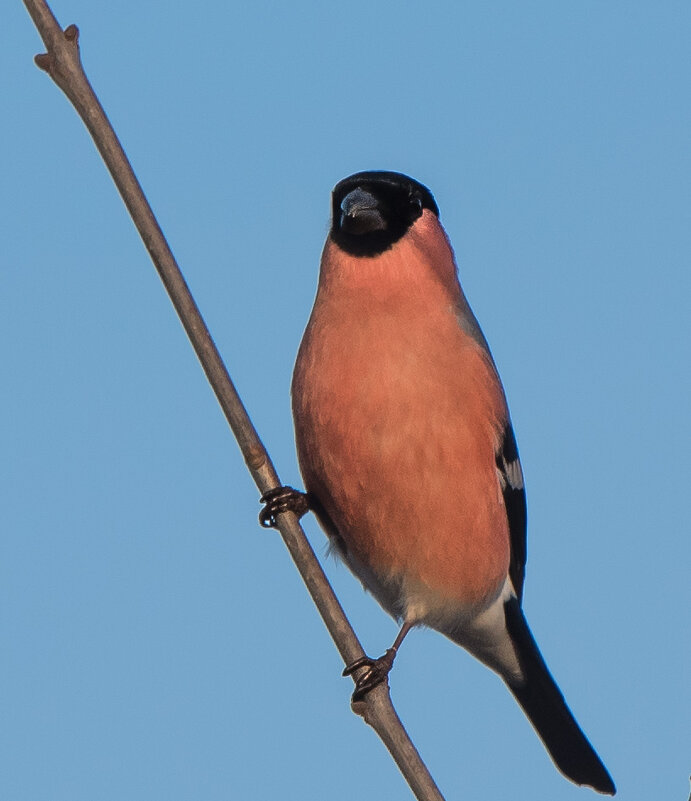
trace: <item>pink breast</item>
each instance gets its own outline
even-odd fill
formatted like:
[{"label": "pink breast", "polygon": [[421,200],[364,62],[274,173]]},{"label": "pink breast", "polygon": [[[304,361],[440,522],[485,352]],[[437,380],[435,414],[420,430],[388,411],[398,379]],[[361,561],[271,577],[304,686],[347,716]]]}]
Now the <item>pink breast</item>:
[{"label": "pink breast", "polygon": [[325,294],[317,303],[298,361],[293,390],[299,457],[307,487],[317,493],[348,547],[361,561],[383,576],[409,576],[464,604],[478,604],[496,595],[507,573],[509,557],[508,525],[495,466],[495,447],[507,415],[500,383],[485,352],[463,333],[441,285],[436,281],[432,290],[440,296],[422,305],[416,292],[391,293],[386,302],[363,292]]}]

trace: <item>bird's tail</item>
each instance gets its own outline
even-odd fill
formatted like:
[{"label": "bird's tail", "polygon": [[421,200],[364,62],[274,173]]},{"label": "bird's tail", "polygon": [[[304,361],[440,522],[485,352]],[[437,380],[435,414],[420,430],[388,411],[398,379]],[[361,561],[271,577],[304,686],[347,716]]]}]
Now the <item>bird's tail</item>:
[{"label": "bird's tail", "polygon": [[592,747],[568,708],[541,655],[517,600],[513,598],[505,604],[507,629],[516,649],[521,667],[525,675],[525,682],[519,685],[507,681],[507,685],[531,722],[560,771],[577,784],[590,786],[598,792],[614,795],[615,786],[607,770]]}]

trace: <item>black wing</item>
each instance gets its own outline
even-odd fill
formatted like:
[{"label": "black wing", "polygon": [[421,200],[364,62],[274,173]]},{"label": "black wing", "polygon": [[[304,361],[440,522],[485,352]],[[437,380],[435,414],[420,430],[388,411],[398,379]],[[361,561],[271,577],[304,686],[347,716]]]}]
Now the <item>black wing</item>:
[{"label": "black wing", "polygon": [[520,604],[522,599],[527,553],[527,520],[526,501],[523,478],[514,432],[509,421],[505,427],[499,449],[496,455],[496,462],[509,524],[511,552],[509,570],[509,574]]}]

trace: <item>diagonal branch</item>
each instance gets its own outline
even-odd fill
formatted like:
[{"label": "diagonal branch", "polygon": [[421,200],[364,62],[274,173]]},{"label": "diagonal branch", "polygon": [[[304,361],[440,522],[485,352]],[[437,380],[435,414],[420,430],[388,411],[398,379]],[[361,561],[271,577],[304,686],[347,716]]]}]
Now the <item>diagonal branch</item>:
[{"label": "diagonal branch", "polygon": [[[63,31],[44,0],[23,0],[45,44],[47,53],[36,56],[36,64],[50,75],[72,103],[88,129],[109,171],[159,274],[232,430],[252,476],[262,494],[280,486],[277,473],[246,411],[129,162],[107,117],[83,70],[79,52],[77,26],[71,25]],[[365,654],[353,630],[293,512],[283,512],[277,515],[277,527],[345,663],[350,664]],[[416,797],[422,801],[444,801],[442,796],[406,732],[392,705],[387,684],[382,684],[371,691],[355,710],[374,728],[389,750]]]}]

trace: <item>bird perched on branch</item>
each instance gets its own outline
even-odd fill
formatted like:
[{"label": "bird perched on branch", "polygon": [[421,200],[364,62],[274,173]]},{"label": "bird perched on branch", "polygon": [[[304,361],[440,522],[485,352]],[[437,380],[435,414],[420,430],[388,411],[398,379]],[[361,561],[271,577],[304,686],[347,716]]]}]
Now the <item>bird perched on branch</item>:
[{"label": "bird perched on branch", "polygon": [[526,557],[526,509],[522,470],[504,393],[489,347],[459,284],[452,248],[440,223],[438,207],[430,191],[415,180],[394,172],[361,172],[342,180],[333,191],[331,228],[324,248],[315,303],[299,350],[293,378],[292,397],[299,460],[310,502],[335,550],[378,601],[403,626],[395,642],[382,658],[361,660],[347,669],[368,668],[356,685],[354,698],[361,697],[386,677],[401,642],[412,627],[423,624],[442,632],[499,674],[527,715],[559,769],[571,780],[611,795],[616,791],[610,776],[574,719],[549,672],[528,627],[521,606]]}]

